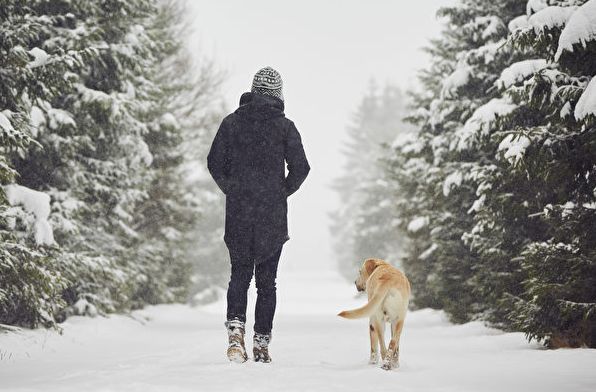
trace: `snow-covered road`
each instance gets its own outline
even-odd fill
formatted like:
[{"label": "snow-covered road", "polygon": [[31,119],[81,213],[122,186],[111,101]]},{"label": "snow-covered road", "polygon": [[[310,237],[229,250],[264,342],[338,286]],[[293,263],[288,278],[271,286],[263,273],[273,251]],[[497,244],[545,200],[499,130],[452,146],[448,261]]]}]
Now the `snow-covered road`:
[{"label": "snow-covered road", "polygon": [[178,305],[157,306],[134,312],[132,316],[114,316],[107,318],[71,318],[64,325],[64,335],[42,330],[0,335],[0,391],[144,391],[228,391],[341,391],[345,392],[392,391],[596,391],[596,350],[583,349],[549,351],[527,343],[521,334],[505,334],[476,323],[456,326],[448,324],[441,312],[426,310],[410,312],[402,340],[400,369],[388,372],[367,364],[369,352],[366,320],[348,321],[335,316],[338,310],[362,303],[364,298],[354,298],[354,289],[330,272],[315,276],[289,271],[279,282],[279,305],[271,351],[274,362],[270,364],[245,363],[241,365],[229,363],[225,357],[226,337],[223,326],[223,301],[199,309]]}]

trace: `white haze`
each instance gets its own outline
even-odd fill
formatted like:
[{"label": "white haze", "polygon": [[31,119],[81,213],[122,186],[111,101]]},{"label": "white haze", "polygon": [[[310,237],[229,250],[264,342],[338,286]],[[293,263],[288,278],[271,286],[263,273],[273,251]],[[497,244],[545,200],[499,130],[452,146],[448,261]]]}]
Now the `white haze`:
[{"label": "white haze", "polygon": [[388,81],[404,88],[414,87],[417,70],[426,66],[429,57],[420,49],[428,43],[428,39],[438,35],[441,23],[435,16],[437,8],[453,2],[445,0],[421,0],[404,6],[404,1],[374,0],[370,1],[344,0],[323,1],[307,0],[296,2],[268,0],[247,1],[241,0],[189,0],[195,32],[189,40],[190,49],[198,55],[211,58],[228,73],[222,90],[229,110],[235,109],[242,92],[249,90],[252,77],[257,70],[268,65],[277,69],[283,77],[287,116],[298,125],[312,169],[310,175],[301,189],[289,199],[289,227],[291,240],[286,244],[282,258],[284,269],[292,270],[314,265],[334,269],[337,262],[332,255],[328,213],[336,208],[339,199],[329,185],[344,170],[341,149],[351,117],[373,77],[380,85]]}]

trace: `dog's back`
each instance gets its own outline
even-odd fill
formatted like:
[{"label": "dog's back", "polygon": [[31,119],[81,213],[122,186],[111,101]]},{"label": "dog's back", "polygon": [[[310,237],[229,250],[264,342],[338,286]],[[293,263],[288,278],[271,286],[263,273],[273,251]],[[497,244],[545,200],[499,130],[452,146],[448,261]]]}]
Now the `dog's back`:
[{"label": "dog's back", "polygon": [[410,285],[406,276],[401,271],[382,260],[377,260],[378,264],[372,272],[366,281],[366,291],[368,294],[368,303],[360,308],[339,313],[339,316],[350,319],[361,318],[371,316],[379,312],[383,312],[387,316],[387,321],[400,319],[404,317],[408,307],[410,292]]}]

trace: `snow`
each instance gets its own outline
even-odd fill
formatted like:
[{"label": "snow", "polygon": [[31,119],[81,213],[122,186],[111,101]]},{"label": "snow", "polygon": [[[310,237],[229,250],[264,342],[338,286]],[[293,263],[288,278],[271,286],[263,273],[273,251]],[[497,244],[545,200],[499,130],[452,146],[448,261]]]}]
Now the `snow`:
[{"label": "snow", "polygon": [[526,12],[528,16],[541,10],[547,7],[548,5],[548,0],[529,0],[526,4]]},{"label": "snow", "polygon": [[[287,270],[287,265],[281,264],[278,288],[279,304],[271,347],[273,362],[269,364],[231,364],[225,357],[227,339],[223,324],[224,301],[197,308],[181,305],[161,305],[134,312],[130,315],[89,318],[75,316],[63,323],[63,334],[44,330],[24,331],[0,335],[1,364],[0,371],[1,389],[7,391],[84,392],[164,392],[209,391],[310,392],[423,391],[462,392],[592,391],[596,378],[596,349],[545,350],[526,342],[522,333],[504,333],[475,322],[459,325],[450,324],[442,312],[428,309],[408,313],[401,341],[401,368],[388,372],[368,364],[369,342],[367,320],[345,320],[334,316],[338,311],[365,303],[364,296],[355,298],[355,288],[332,272],[302,273]],[[254,307],[254,289],[251,288],[249,310]],[[252,334],[252,312],[249,312],[249,334]]]},{"label": "snow", "polygon": [[132,215],[125,211],[125,210],[119,202],[112,210],[113,213],[120,218],[124,220],[133,220],[133,219]]},{"label": "snow", "polygon": [[[402,145],[401,148],[401,152],[405,154],[414,153],[416,154],[421,152],[424,147],[424,143],[420,140],[417,138],[410,138],[410,140]],[[399,145],[395,142],[394,140],[394,145]],[[396,138],[396,142],[398,139],[400,138]]]},{"label": "snow", "polygon": [[153,155],[150,150],[148,144],[141,138],[137,136],[128,135],[120,139],[119,143],[123,148],[128,149],[135,152],[131,161],[131,165],[136,166],[141,163],[146,166],[150,166],[153,161]]},{"label": "snow", "polygon": [[501,142],[498,147],[498,151],[504,151],[504,157],[512,163],[516,163],[523,158],[524,155],[527,148],[530,144],[530,139],[523,135],[518,135],[508,134]]},{"label": "snow", "polygon": [[174,115],[170,113],[166,113],[161,116],[161,124],[165,127],[174,129],[178,129],[181,127],[180,126]]},{"label": "snow", "polygon": [[429,224],[429,218],[427,217],[415,217],[415,218],[411,220],[408,224],[407,229],[410,232],[415,233],[419,231],[425,227]]},{"label": "snow", "polygon": [[567,201],[566,203],[562,205],[562,217],[564,218],[569,216],[573,214],[573,211],[576,207],[575,203],[571,201]]},{"label": "snow", "polygon": [[484,194],[477,199],[473,202],[472,206],[468,209],[467,213],[470,214],[476,212],[476,213],[480,211],[484,205],[486,200],[486,195]]},{"label": "snow", "polygon": [[506,98],[493,98],[490,101],[476,109],[470,118],[466,122],[463,127],[456,132],[457,137],[451,147],[460,150],[468,148],[475,137],[479,133],[484,134],[488,134],[491,124],[499,117],[508,115],[518,107]]},{"label": "snow", "polygon": [[141,25],[138,24],[131,26],[130,30],[126,35],[125,37],[127,42],[131,44],[133,46],[139,46],[141,45],[141,41],[142,40],[138,39],[143,37],[145,33],[145,28]]},{"label": "snow", "polygon": [[5,132],[9,134],[13,134],[15,131],[9,119],[4,113],[9,111],[5,110],[1,112],[0,113],[0,128],[4,129],[4,133]]},{"label": "snow", "polygon": [[76,123],[69,112],[64,110],[55,108],[52,108],[47,111],[49,127],[54,130],[60,128],[58,127],[69,125],[75,127]]},{"label": "snow", "polygon": [[480,47],[468,51],[467,56],[473,57],[484,60],[484,64],[488,65],[494,61],[499,50],[505,45],[506,41],[507,40],[503,39],[498,41],[488,43]]},{"label": "snow", "polygon": [[130,226],[126,223],[121,220],[118,220],[117,223],[118,227],[120,227],[126,236],[133,238],[138,238],[139,234]]},{"label": "snow", "polygon": [[81,95],[81,99],[83,102],[92,103],[96,102],[100,103],[106,107],[112,105],[113,98],[108,94],[102,91],[89,88],[83,84],[80,83],[76,85],[77,90]]},{"label": "snow", "polygon": [[447,176],[444,181],[443,184],[443,195],[446,197],[450,195],[451,189],[455,187],[456,188],[460,186],[463,180],[463,174],[459,171],[455,171]]},{"label": "snow", "polygon": [[536,33],[540,33],[545,30],[549,30],[557,27],[561,27],[566,24],[570,17],[576,9],[576,7],[549,6],[541,10],[529,17],[528,21],[528,25],[532,27]]},{"label": "snow", "polygon": [[392,205],[393,204],[393,200],[389,199],[386,198],[386,199],[381,200],[378,204],[379,207],[382,208],[386,208]]},{"label": "snow", "polygon": [[475,21],[477,25],[482,25],[487,24],[483,31],[481,37],[485,40],[499,33],[499,29],[503,24],[502,20],[496,15],[477,17]]},{"label": "snow", "polygon": [[38,245],[54,245],[53,231],[48,219],[50,212],[50,196],[45,193],[41,192],[16,184],[10,184],[3,187],[5,193],[8,201],[11,206],[21,205],[26,211],[31,213],[35,216],[34,231],[35,240]]},{"label": "snow", "polygon": [[431,246],[421,253],[418,257],[419,260],[424,260],[434,253],[434,252],[438,247],[438,245],[434,243]]},{"label": "snow", "polygon": [[571,104],[568,100],[561,109],[560,112],[560,118],[564,118],[571,114]]},{"label": "snow", "polygon": [[458,68],[450,75],[444,80],[441,93],[441,96],[445,98],[454,98],[458,89],[463,86],[464,86],[469,82],[472,69],[470,66],[463,66]]},{"label": "snow", "polygon": [[584,119],[589,116],[596,116],[596,76],[590,80],[588,85],[580,97],[577,103],[575,108],[574,113],[575,118],[579,121]]},{"label": "snow", "polygon": [[515,84],[523,81],[528,77],[541,70],[546,68],[549,65],[545,59],[528,59],[511,64],[511,65],[503,70],[499,78],[495,82],[496,86],[501,89],[505,89]]},{"label": "snow", "polygon": [[391,144],[391,149],[395,150],[401,147],[414,142],[417,140],[416,135],[416,134],[409,132],[399,132]]},{"label": "snow", "polygon": [[150,150],[148,145],[145,141],[141,139],[138,144],[137,147],[138,150],[137,155],[146,166],[150,166],[153,161],[153,156]]},{"label": "snow", "polygon": [[45,116],[43,112],[40,108],[36,106],[32,106],[30,113],[30,123],[32,127],[32,135],[33,137],[37,137],[38,131],[41,125],[45,123]]},{"label": "snow", "polygon": [[508,25],[508,30],[513,33],[514,32],[518,30],[522,30],[528,26],[528,16],[526,15],[521,15],[511,20]]},{"label": "snow", "polygon": [[28,51],[34,58],[34,60],[33,60],[26,65],[30,68],[34,68],[42,66],[47,64],[48,61],[50,56],[42,49],[37,47],[35,47]]},{"label": "snow", "polygon": [[567,24],[560,35],[559,39],[557,52],[555,54],[555,61],[558,61],[564,50],[565,51],[573,51],[573,45],[580,44],[585,47],[586,43],[596,38],[596,0],[590,0],[578,8],[571,16]]},{"label": "snow", "polygon": [[95,306],[86,300],[82,298],[81,297],[72,307],[73,309],[77,315],[82,315],[97,316],[98,312]]}]

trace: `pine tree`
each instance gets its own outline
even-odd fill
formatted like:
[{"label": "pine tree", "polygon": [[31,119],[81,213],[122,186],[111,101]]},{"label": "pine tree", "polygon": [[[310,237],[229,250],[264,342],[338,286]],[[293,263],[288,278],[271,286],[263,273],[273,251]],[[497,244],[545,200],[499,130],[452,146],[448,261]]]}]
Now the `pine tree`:
[{"label": "pine tree", "polygon": [[169,300],[186,300],[190,294],[191,279],[209,279],[211,283],[220,281],[215,273],[200,270],[206,260],[226,271],[216,260],[227,261],[226,254],[209,254],[214,244],[199,243],[201,237],[208,237],[223,226],[219,214],[214,227],[196,232],[196,225],[207,223],[211,211],[207,211],[209,202],[203,195],[213,191],[212,180],[207,184],[194,184],[192,172],[206,159],[205,146],[209,146],[212,139],[209,132],[217,129],[214,113],[218,112],[216,93],[219,79],[210,63],[198,64],[194,63],[180,38],[189,34],[184,4],[172,1],[162,4],[154,33],[165,41],[165,47],[160,52],[160,66],[156,68],[154,79],[158,80],[160,93],[151,124],[145,139],[153,156],[152,167],[153,173],[147,199],[138,206],[135,215],[141,217],[136,226],[141,234],[138,242],[140,258],[147,260],[158,268],[148,275],[150,280],[143,285],[144,302],[154,303]]},{"label": "pine tree", "polygon": [[[5,185],[21,179],[20,172],[13,164],[11,157],[24,155],[27,149],[40,150],[40,144],[35,141],[40,112],[36,102],[46,102],[59,96],[61,91],[71,86],[71,80],[65,76],[77,70],[80,64],[96,54],[91,48],[83,48],[66,52],[60,48],[49,54],[39,46],[40,41],[53,26],[67,23],[66,18],[54,18],[42,9],[38,12],[39,2],[3,1],[0,11],[0,67],[3,71],[0,80],[0,184]],[[0,323],[21,324],[32,327],[41,324],[48,326],[53,325],[56,316],[63,304],[61,296],[66,281],[55,271],[58,264],[56,251],[48,247],[52,242],[40,243],[34,234],[36,217],[22,205],[9,206],[4,187],[0,189]],[[53,120],[60,121],[62,113],[55,110]]]},{"label": "pine tree", "polygon": [[[132,228],[134,206],[146,196],[147,168],[152,158],[143,137],[147,129],[145,118],[152,105],[152,95],[158,90],[149,75],[156,61],[155,53],[160,45],[148,35],[143,26],[155,11],[150,1],[140,0],[131,2],[115,1],[107,3],[78,3],[54,5],[48,8],[52,23],[39,39],[38,46],[50,53],[88,48],[97,54],[83,62],[75,72],[66,73],[71,85],[52,100],[34,102],[43,115],[38,128],[37,140],[44,148],[29,151],[28,155],[15,160],[23,184],[32,188],[46,190],[51,196],[56,239],[63,249],[60,271],[70,283],[64,297],[69,306],[81,300],[92,304],[88,311],[95,312],[94,306],[106,311],[125,309],[130,306],[134,287],[147,279],[142,264],[133,263],[129,251],[138,234]],[[39,2],[36,12],[42,12],[47,5]]]},{"label": "pine tree", "polygon": [[403,264],[413,284],[415,306],[443,307],[454,321],[463,322],[483,315],[488,307],[483,295],[489,294],[477,280],[477,267],[478,251],[461,240],[474,226],[472,213],[478,204],[476,195],[477,181],[475,174],[479,166],[490,160],[490,152],[482,149],[470,150],[466,145],[474,134],[487,132],[502,112],[509,108],[505,103],[493,100],[495,93],[491,86],[514,53],[502,48],[507,32],[506,24],[521,10],[518,2],[511,1],[495,3],[469,0],[452,7],[444,8],[438,13],[448,20],[442,38],[433,41],[429,50],[433,62],[430,68],[422,73],[420,79],[425,91],[414,96],[414,106],[418,108],[409,118],[420,129],[416,140],[397,146],[389,176],[397,181],[401,190],[397,204],[404,231],[410,234],[412,240]]},{"label": "pine tree", "polygon": [[[24,2],[14,0],[2,8],[1,44],[8,72],[0,85],[3,92],[2,120],[2,184],[17,180],[22,189],[42,191],[52,197],[50,220],[55,240],[45,244],[34,243],[31,212],[16,206],[7,207],[7,201],[1,193],[2,277],[0,284],[0,322],[34,326],[40,323],[50,325],[73,313],[88,314],[125,310],[151,303],[186,300],[190,284],[194,220],[199,219],[205,190],[193,188],[185,178],[189,159],[188,140],[209,125],[215,108],[204,103],[212,97],[217,84],[215,74],[208,67],[201,69],[198,77],[190,68],[179,28],[180,14],[178,3],[147,0],[92,2]],[[188,111],[200,107],[199,114],[188,116]],[[176,121],[176,115],[189,118]],[[208,143],[203,136],[197,143]]]},{"label": "pine tree", "polygon": [[340,270],[350,279],[363,261],[369,257],[377,257],[389,260],[394,259],[401,244],[401,239],[397,232],[394,210],[391,202],[393,191],[390,183],[386,182],[383,177],[387,145],[397,134],[407,134],[411,129],[401,121],[405,113],[405,98],[399,88],[387,85],[382,91],[378,91],[373,81],[354,117],[354,123],[348,130],[349,139],[345,147],[344,154],[346,158],[345,174],[336,180],[335,187],[342,201],[342,208],[333,214],[334,223],[330,229],[334,235],[335,249],[341,261]]},{"label": "pine tree", "polygon": [[[594,96],[590,89],[596,74],[596,37],[585,32],[596,23],[596,1],[587,1],[552,1],[536,7],[528,7],[528,14],[520,16],[510,35],[510,42],[519,50],[532,55],[531,60],[511,64],[500,78],[501,95],[509,97],[521,107],[519,116],[509,116],[495,135],[504,186],[509,188],[510,198],[523,205],[509,214],[525,228],[523,246],[514,261],[524,273],[523,290],[518,296],[505,298],[510,309],[508,316],[515,328],[524,331],[529,338],[541,341],[551,347],[596,347],[596,232],[594,224],[596,215],[596,140]],[[503,230],[509,236],[518,235],[519,230],[509,223]]]},{"label": "pine tree", "polygon": [[443,10],[452,27],[432,46],[433,66],[420,78],[427,90],[415,96],[415,106],[419,108],[410,118],[421,127],[417,140],[397,145],[388,176],[397,183],[401,192],[396,201],[404,229],[410,233],[411,245],[404,263],[413,285],[416,305],[444,308],[455,322],[480,317],[499,327],[524,331],[530,339],[537,339],[552,347],[594,345],[595,328],[594,233],[595,194],[594,173],[594,111],[595,38],[590,29],[596,22],[596,1],[531,1],[523,8],[514,2],[495,4],[478,1],[462,1],[460,5]]}]

